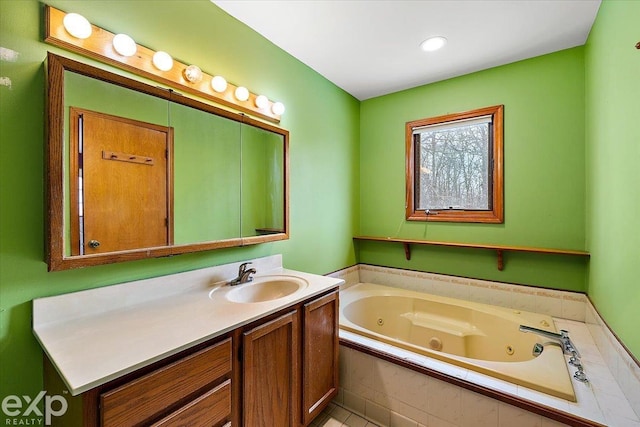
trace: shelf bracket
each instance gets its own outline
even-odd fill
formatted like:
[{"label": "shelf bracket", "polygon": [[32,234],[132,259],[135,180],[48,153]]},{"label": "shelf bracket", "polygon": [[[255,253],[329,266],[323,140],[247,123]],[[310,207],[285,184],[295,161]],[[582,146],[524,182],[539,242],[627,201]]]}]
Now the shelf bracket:
[{"label": "shelf bracket", "polygon": [[496,251],[497,255],[497,267],[499,271],[501,271],[505,268],[504,267],[503,250],[499,249]]},{"label": "shelf bracket", "polygon": [[408,243],[403,243],[403,245],[405,253],[406,260],[410,260],[411,258],[411,253],[410,244]]}]

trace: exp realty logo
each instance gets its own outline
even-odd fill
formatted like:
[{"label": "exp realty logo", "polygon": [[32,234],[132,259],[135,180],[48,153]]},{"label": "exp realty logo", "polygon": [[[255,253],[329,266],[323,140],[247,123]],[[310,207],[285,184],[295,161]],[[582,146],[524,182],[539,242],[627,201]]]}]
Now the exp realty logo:
[{"label": "exp realty logo", "polygon": [[[4,425],[21,426],[51,425],[52,417],[60,416],[65,414],[68,408],[67,400],[62,396],[58,395],[48,396],[45,391],[40,391],[34,398],[25,395],[21,396],[11,395],[7,396],[2,400],[1,407],[3,414],[7,417]],[[39,406],[43,401],[44,414]]]}]

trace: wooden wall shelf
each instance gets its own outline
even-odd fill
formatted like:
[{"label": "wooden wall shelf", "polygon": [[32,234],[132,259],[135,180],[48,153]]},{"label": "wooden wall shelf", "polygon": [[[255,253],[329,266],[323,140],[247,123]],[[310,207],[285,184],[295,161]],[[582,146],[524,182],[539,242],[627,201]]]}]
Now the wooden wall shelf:
[{"label": "wooden wall shelf", "polygon": [[546,254],[579,256],[586,257],[590,257],[589,253],[584,251],[557,249],[517,246],[499,245],[447,242],[386,237],[364,236],[356,236],[352,239],[360,241],[370,241],[400,243],[403,245],[407,261],[411,259],[411,245],[426,245],[465,248],[492,250],[496,251],[497,259],[497,267],[501,272],[504,268],[504,262],[503,255],[504,251],[538,253]]}]

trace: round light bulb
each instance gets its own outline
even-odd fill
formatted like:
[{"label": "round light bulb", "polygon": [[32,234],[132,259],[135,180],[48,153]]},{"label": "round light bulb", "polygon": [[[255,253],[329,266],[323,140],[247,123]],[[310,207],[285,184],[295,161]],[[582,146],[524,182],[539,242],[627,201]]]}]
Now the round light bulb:
[{"label": "round light bulb", "polygon": [[279,102],[275,102],[272,106],[272,110],[273,114],[278,115],[278,116],[283,114],[285,110],[285,107],[283,103]]},{"label": "round light bulb", "polygon": [[440,36],[434,36],[436,37],[431,37],[422,42],[420,46],[423,51],[427,51],[429,52],[437,50],[443,47],[447,42],[447,38]]},{"label": "round light bulb", "polygon": [[196,83],[201,81],[203,77],[203,75],[202,71],[198,66],[194,65],[190,65],[184,70],[183,74],[186,80],[187,80],[192,83]]},{"label": "round light bulb", "polygon": [[267,107],[269,103],[269,101],[267,97],[263,95],[260,95],[256,97],[255,102],[256,107],[263,109]]},{"label": "round light bulb", "polygon": [[240,101],[244,101],[248,100],[249,96],[249,92],[247,88],[242,86],[240,86],[236,88],[235,93],[235,97]]},{"label": "round light bulb", "polygon": [[81,39],[85,39],[89,37],[92,33],[92,27],[90,23],[86,18],[79,14],[75,13],[67,13],[63,19],[63,25],[67,32],[74,37]]},{"label": "round light bulb", "polygon": [[227,88],[227,81],[221,76],[214,76],[211,81],[211,86],[213,90],[219,93],[220,93],[224,92]]},{"label": "round light bulb", "polygon": [[129,36],[125,34],[118,34],[114,36],[112,43],[115,50],[119,54],[123,56],[128,57],[132,56],[136,53],[137,47],[135,41]]},{"label": "round light bulb", "polygon": [[171,56],[167,53],[162,51],[157,51],[153,56],[152,61],[155,67],[162,71],[170,71],[173,66],[173,60]]}]

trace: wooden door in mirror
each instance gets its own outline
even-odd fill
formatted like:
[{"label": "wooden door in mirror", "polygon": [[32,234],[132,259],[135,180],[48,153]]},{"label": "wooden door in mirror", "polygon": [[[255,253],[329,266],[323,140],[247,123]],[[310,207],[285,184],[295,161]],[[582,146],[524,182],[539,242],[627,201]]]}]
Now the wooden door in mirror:
[{"label": "wooden door in mirror", "polygon": [[[47,194],[47,249],[46,260],[51,271],[254,244],[289,239],[289,167],[288,154],[289,132],[276,126],[190,98],[181,94],[50,53],[47,58],[48,106],[45,183]],[[78,177],[67,172],[78,167],[68,135],[72,133],[71,107],[150,124],[154,127],[165,129],[164,140],[172,139],[164,172],[157,173],[165,177],[165,191],[158,191],[158,184],[146,195],[132,196],[142,198],[159,196],[162,214],[129,221],[132,228],[137,220],[145,224],[155,221],[160,223],[162,238],[147,240],[134,233],[106,231],[128,240],[123,245],[107,246],[99,238],[81,237],[79,207],[81,203]],[[100,148],[100,161],[115,163],[126,156],[134,166],[144,165],[149,158],[157,158],[160,154],[147,154],[134,147]],[[128,203],[115,202],[123,211]],[[116,100],[125,98],[126,104],[113,104]],[[75,88],[68,87],[71,83],[81,85]],[[76,94],[90,94],[83,99]],[[88,245],[91,240],[99,250]],[[88,85],[99,91],[87,90]],[[147,209],[138,204],[137,210]],[[212,157],[203,158],[205,152]]]}]

